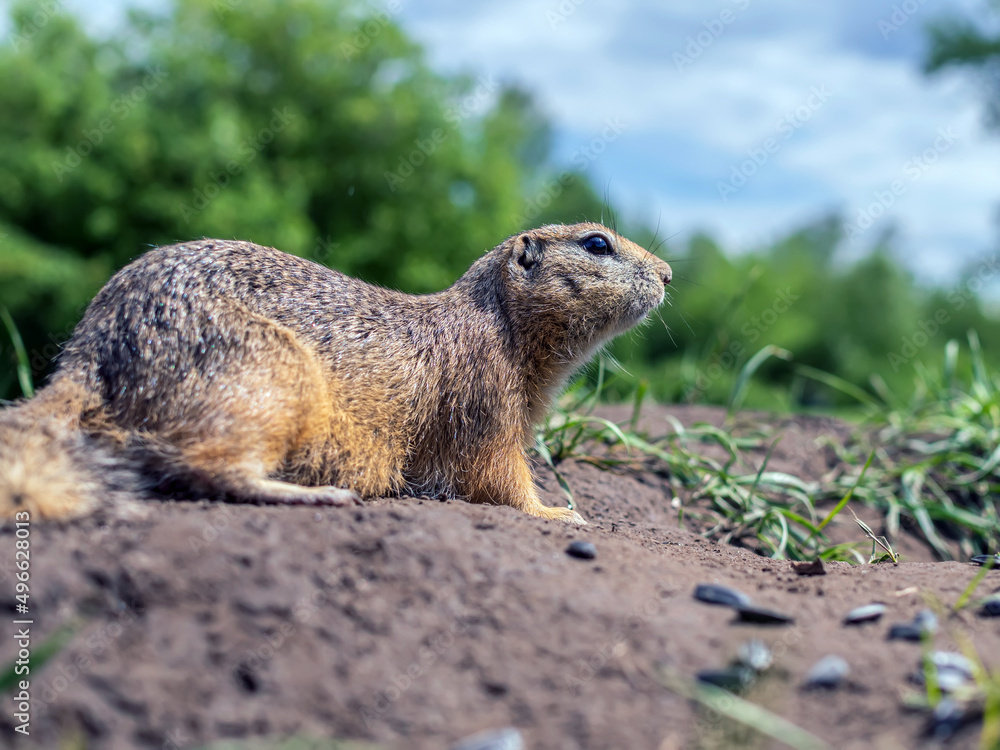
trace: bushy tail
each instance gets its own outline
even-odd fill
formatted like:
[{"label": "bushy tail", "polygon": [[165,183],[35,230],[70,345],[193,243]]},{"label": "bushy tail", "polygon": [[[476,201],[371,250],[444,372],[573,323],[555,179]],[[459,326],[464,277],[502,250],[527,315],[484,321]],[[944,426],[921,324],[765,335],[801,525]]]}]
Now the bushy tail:
[{"label": "bushy tail", "polygon": [[0,521],[14,518],[17,513],[28,511],[30,520],[61,520],[88,514],[137,483],[135,475],[121,459],[80,430],[80,415],[87,399],[83,387],[67,378],[61,378],[41,391],[35,398],[0,411]]}]

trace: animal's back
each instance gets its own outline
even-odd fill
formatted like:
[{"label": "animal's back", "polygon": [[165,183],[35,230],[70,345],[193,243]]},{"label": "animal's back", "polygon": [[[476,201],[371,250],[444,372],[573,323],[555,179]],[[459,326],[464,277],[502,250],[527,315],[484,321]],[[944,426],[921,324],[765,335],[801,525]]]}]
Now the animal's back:
[{"label": "animal's back", "polygon": [[310,261],[269,248],[242,242],[204,241],[154,249],[117,273],[93,300],[61,359],[66,366],[98,361],[103,377],[118,383],[117,366],[128,367],[127,377],[141,375],[135,368],[165,361],[171,369],[212,366],[212,355],[231,353],[240,345],[240,330],[234,317],[250,312],[286,327],[319,350],[333,344],[350,346],[353,340],[378,330],[384,309],[406,304],[407,296],[367,284]]}]

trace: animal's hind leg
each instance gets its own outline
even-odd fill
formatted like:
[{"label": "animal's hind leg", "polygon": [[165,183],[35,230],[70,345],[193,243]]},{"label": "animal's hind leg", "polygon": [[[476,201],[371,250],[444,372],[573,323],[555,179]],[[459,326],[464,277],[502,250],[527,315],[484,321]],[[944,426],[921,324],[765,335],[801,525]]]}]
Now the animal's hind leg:
[{"label": "animal's hind leg", "polygon": [[248,489],[247,496],[266,504],[313,505],[321,505],[342,506],[354,504],[362,504],[360,497],[352,490],[330,486],[316,487],[307,487],[277,480],[264,479],[254,481]]},{"label": "animal's hind leg", "polygon": [[256,477],[249,473],[233,472],[213,477],[207,484],[216,490],[225,494],[230,500],[249,503],[283,505],[343,506],[354,504],[361,504],[361,499],[354,491],[332,486],[309,487],[273,479]]},{"label": "animal's hind leg", "polygon": [[[165,407],[153,416],[140,438],[151,469],[174,485],[235,502],[341,506],[361,501],[353,491],[335,486],[302,486],[329,482],[337,477],[329,468],[334,459],[330,437],[332,409],[326,382],[313,353],[302,347],[288,329],[246,311],[241,311],[238,354],[191,375],[198,382],[186,382],[177,391],[187,397],[185,401],[165,394],[159,405]],[[279,481],[276,475],[303,483]]]}]

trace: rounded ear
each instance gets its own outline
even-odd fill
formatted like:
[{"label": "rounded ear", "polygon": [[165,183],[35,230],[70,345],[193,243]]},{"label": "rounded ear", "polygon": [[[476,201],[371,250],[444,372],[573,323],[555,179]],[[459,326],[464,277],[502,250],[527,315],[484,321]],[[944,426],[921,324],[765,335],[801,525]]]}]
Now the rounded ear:
[{"label": "rounded ear", "polygon": [[525,233],[516,239],[511,258],[512,263],[517,265],[525,271],[529,271],[541,261],[542,257],[542,244],[529,234]]}]

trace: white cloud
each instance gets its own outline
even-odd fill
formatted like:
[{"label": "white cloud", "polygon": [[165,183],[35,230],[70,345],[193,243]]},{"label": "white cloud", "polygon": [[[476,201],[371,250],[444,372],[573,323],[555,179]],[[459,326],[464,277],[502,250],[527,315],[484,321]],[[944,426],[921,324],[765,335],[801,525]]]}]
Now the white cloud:
[{"label": "white cloud", "polygon": [[[877,22],[891,18],[897,3],[854,0],[838,4],[806,5],[785,0],[726,0],[674,2],[667,9],[652,0],[532,3],[528,0],[469,4],[448,0],[431,5],[413,3],[402,14],[403,25],[425,44],[432,64],[443,70],[470,69],[498,73],[531,88],[556,125],[560,153],[567,153],[600,129],[607,116],[619,116],[630,125],[627,133],[594,164],[593,176],[600,187],[610,179],[612,196],[631,214],[655,222],[659,216],[673,231],[707,228],[737,247],[749,247],[833,208],[856,213],[896,179],[905,179],[904,164],[933,143],[938,129],[952,127],[961,136],[886,212],[879,225],[897,221],[916,270],[951,273],[995,243],[993,216],[1000,199],[1000,138],[983,132],[978,90],[956,75],[927,79],[920,71],[923,25],[939,13],[974,6],[972,1],[923,4],[886,40]],[[813,87],[826,87],[832,94],[780,147],[727,202],[720,199],[717,183],[776,131],[777,120],[805,104]],[[698,57],[679,69],[675,52]],[[575,8],[553,27],[551,14]],[[717,23],[728,9],[732,23]]]},{"label": "white cloud", "polygon": [[[983,0],[924,1],[887,40],[878,22],[891,19],[901,0],[845,0],[839,3],[801,3],[790,0],[679,0],[664,5],[653,0],[482,0],[474,4],[455,0],[404,1],[400,21],[424,46],[437,69],[499,75],[529,87],[555,124],[557,152],[565,158],[599,132],[609,116],[624,120],[629,128],[590,168],[596,185],[606,186],[626,214],[661,224],[669,232],[709,229],[734,248],[746,248],[778,237],[792,226],[839,207],[850,220],[903,173],[906,161],[932,144],[939,128],[953,127],[961,137],[880,219],[878,226],[898,223],[901,243],[912,256],[914,268],[935,276],[947,275],[996,244],[994,216],[1000,200],[1000,137],[982,130],[979,91],[960,74],[927,79],[920,71],[924,24],[949,11],[976,12]],[[716,184],[774,133],[777,120],[803,104],[813,86],[826,86],[833,94],[728,201],[721,200]],[[124,0],[67,0],[67,5],[97,31],[113,28],[123,17]],[[734,15],[691,64],[679,70],[674,55],[714,28],[726,10]],[[163,0],[140,0],[146,7],[162,7]]]}]

